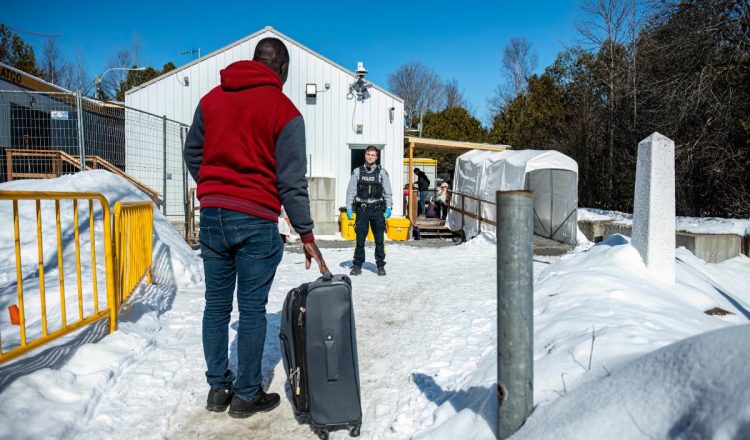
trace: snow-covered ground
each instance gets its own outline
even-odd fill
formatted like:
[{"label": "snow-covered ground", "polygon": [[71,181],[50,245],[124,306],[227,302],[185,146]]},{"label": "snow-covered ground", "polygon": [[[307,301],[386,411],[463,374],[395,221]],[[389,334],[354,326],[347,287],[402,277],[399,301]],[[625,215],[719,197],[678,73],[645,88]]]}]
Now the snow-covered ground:
[{"label": "snow-covered ground", "polygon": [[[682,248],[677,250],[676,285],[665,285],[652,278],[625,237],[615,236],[595,246],[586,244],[559,258],[535,258],[534,326],[534,413],[514,438],[711,438],[750,438],[750,274],[750,259],[740,256],[719,264],[706,264]],[[201,261],[155,210],[154,279],[158,284],[141,286],[121,312],[118,331],[107,335],[105,322],[88,328],[0,367],[0,439],[65,438],[223,438],[231,436],[278,439],[315,438],[307,426],[296,424],[288,399],[273,412],[241,420],[203,410],[206,394],[200,332],[204,288]],[[368,262],[363,275],[354,279],[354,304],[357,322],[363,407],[362,439],[491,439],[496,435],[496,327],[495,250],[493,237],[484,235],[461,246],[426,248],[388,242],[388,277],[377,277]],[[285,394],[285,380],[277,339],[282,302],[288,290],[317,276],[313,270],[305,272],[301,253],[285,251],[268,303],[268,329],[263,369],[268,390]],[[146,199],[136,189],[110,173],[94,171],[52,180],[12,182],[0,185],[0,190],[21,189],[90,190],[104,193],[112,203],[119,198]],[[4,308],[15,301],[14,255],[3,234],[0,238],[0,300]],[[336,272],[349,271],[352,247],[322,249],[328,265]],[[33,295],[34,279],[39,284],[33,257],[24,261],[25,295]],[[4,350],[14,343],[5,309],[0,312],[0,325]],[[24,240],[22,254],[37,257],[35,240]],[[68,245],[64,251],[66,287],[69,260],[75,261],[74,248]],[[10,205],[0,201],[0,218],[10,218]],[[732,313],[724,316],[704,314],[715,306]],[[91,265],[83,265],[83,279],[92,279]],[[235,344],[236,314],[231,325],[232,354]],[[27,222],[23,234],[32,234],[36,226]],[[346,431],[334,432],[331,438],[348,438]]]}]

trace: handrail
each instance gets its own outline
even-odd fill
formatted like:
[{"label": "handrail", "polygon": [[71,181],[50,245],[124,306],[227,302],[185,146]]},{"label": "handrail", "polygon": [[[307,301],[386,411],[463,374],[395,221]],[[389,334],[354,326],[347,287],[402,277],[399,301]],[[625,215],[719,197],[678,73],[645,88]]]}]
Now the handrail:
[{"label": "handrail", "polygon": [[[96,155],[86,155],[85,158],[87,165],[90,161],[91,163],[90,169],[98,169],[97,165],[101,164],[104,169],[120,176],[127,180],[139,189],[148,195],[157,206],[160,206],[161,202],[159,198],[159,192],[156,191],[150,188],[136,179],[130,176],[108,161]],[[74,156],[76,160],[80,161],[79,156]]]},{"label": "handrail", "polygon": [[[6,150],[6,172],[8,182],[15,178],[51,178],[58,177],[63,174],[61,168],[60,164],[65,163],[78,170],[81,170],[80,156],[70,154],[62,150],[42,149],[10,148]],[[110,162],[97,155],[85,155],[86,163],[85,170],[98,169],[100,164],[103,169],[118,175],[126,180],[148,195],[157,206],[161,205],[160,193],[129,175]],[[14,157],[27,157],[48,158],[52,161],[52,173],[47,173],[33,172],[29,173],[13,172],[13,161]]]},{"label": "handrail", "polygon": [[[481,207],[483,203],[486,203],[495,206],[497,203],[451,190],[447,190],[451,197],[451,204],[449,209],[457,211],[461,214],[461,229],[463,229],[465,222],[465,217],[469,217],[478,221],[480,227],[483,222],[496,227],[497,225],[496,221],[495,221],[482,217],[481,212],[482,214]],[[464,198],[477,201],[478,205],[477,212],[475,213],[467,211],[464,204]],[[460,196],[460,200],[461,204],[460,208],[453,205],[454,196]]]}]

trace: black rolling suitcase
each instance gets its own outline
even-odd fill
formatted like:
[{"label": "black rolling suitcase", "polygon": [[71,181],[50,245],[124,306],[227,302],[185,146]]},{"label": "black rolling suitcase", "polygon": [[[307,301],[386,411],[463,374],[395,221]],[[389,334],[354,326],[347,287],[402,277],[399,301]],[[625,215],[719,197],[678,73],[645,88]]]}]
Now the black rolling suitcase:
[{"label": "black rolling suitcase", "polygon": [[351,281],[348,276],[327,273],[317,280],[293,289],[288,293],[283,307],[280,329],[280,338],[283,361],[291,387],[292,401],[296,418],[301,423],[309,423],[320,439],[327,439],[329,431],[337,429],[348,429],[352,437],[359,436],[362,418],[355,327],[351,296]]}]

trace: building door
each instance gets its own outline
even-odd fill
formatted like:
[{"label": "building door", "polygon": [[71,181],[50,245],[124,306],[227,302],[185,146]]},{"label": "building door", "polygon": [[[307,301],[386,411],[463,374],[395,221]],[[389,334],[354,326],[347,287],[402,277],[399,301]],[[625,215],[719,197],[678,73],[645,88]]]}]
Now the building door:
[{"label": "building door", "polygon": [[384,144],[349,144],[351,159],[350,157],[351,170],[353,173],[353,170],[361,166],[365,163],[364,154],[365,149],[370,145],[373,145],[378,148],[379,152],[378,159],[376,163],[379,165],[383,163],[384,148]]}]

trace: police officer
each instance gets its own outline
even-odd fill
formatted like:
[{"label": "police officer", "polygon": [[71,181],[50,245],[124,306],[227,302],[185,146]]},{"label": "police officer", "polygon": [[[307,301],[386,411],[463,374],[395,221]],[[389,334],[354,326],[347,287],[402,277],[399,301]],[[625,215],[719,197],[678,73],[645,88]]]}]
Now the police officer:
[{"label": "police officer", "polygon": [[369,228],[372,228],[375,241],[375,257],[378,276],[385,276],[385,259],[384,240],[385,220],[391,216],[392,202],[392,191],[388,173],[377,164],[379,150],[373,146],[368,146],[365,150],[365,164],[354,170],[347,190],[346,203],[347,209],[346,214],[349,220],[353,219],[351,213],[356,212],[355,232],[357,237],[353,265],[350,275],[360,275],[362,265],[365,260],[365,252],[364,247]]}]

